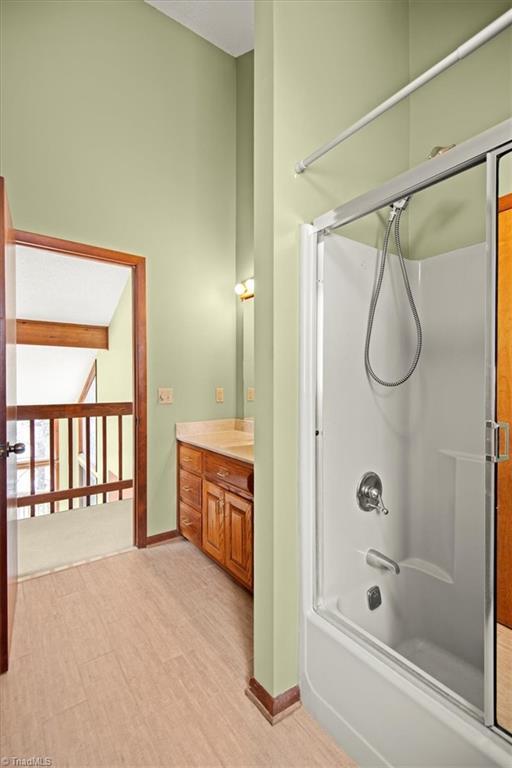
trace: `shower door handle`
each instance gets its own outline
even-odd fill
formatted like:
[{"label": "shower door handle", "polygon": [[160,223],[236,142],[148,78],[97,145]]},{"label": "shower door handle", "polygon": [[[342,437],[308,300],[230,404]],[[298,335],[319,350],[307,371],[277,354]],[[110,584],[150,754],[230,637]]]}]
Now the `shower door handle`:
[{"label": "shower door handle", "polygon": [[[491,441],[491,453],[487,454],[486,457],[487,461],[498,463],[506,461],[510,459],[510,425],[506,422],[502,422],[486,421],[486,427],[492,430]],[[503,454],[500,450],[500,435],[503,432],[505,444]]]}]

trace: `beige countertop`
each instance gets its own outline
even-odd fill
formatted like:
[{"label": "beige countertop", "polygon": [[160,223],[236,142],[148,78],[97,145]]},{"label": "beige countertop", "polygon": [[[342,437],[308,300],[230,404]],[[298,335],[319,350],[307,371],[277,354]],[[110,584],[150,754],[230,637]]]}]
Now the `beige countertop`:
[{"label": "beige countertop", "polygon": [[176,424],[176,436],[177,440],[232,458],[249,463],[254,463],[254,439],[253,428],[255,423],[251,420],[229,419],[201,422],[185,422]]}]

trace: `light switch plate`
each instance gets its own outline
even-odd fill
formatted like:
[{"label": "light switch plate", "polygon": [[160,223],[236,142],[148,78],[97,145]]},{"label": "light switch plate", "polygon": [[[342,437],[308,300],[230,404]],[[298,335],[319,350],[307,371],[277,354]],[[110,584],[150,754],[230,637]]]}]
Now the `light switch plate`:
[{"label": "light switch plate", "polygon": [[222,387],[216,387],[215,394],[217,404],[218,403],[223,403],[224,401],[224,388]]},{"label": "light switch plate", "polygon": [[161,404],[172,404],[174,401],[173,390],[172,388],[160,387],[158,390],[158,402]]},{"label": "light switch plate", "polygon": [[248,387],[247,390],[247,401],[254,401],[255,399],[255,388],[253,387]]}]

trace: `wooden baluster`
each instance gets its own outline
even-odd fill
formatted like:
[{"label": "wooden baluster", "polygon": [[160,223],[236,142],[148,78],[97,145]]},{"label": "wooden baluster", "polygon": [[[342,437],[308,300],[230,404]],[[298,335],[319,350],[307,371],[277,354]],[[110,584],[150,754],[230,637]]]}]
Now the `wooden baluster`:
[{"label": "wooden baluster", "polygon": [[[31,419],[29,428],[30,442],[30,491],[31,495],[35,495],[35,425],[35,420]],[[35,516],[35,505],[31,505],[30,510],[30,516],[33,517]]]},{"label": "wooden baluster", "polygon": [[[86,437],[86,444],[85,448],[86,456],[86,485],[89,486],[91,485],[91,421],[90,417],[85,417]],[[86,505],[90,506],[91,495],[86,495]]]},{"label": "wooden baluster", "polygon": [[[102,420],[102,478],[104,485],[107,481],[107,417],[103,415]],[[107,503],[107,493],[103,493],[103,503]]]},{"label": "wooden baluster", "polygon": [[[123,430],[122,415],[118,415],[118,467],[119,469],[118,474],[118,478],[120,482],[123,478]],[[123,492],[120,488],[119,495],[119,499],[122,500]]]},{"label": "wooden baluster", "polygon": [[[70,490],[74,487],[73,482],[73,467],[74,463],[73,448],[73,418],[69,417],[68,420],[68,486]],[[70,511],[73,507],[73,500],[71,497],[68,502],[68,508]]]},{"label": "wooden baluster", "polygon": [[[55,423],[54,419],[49,419],[49,458],[50,464],[49,468],[50,476],[50,491],[55,491]],[[50,502],[50,512],[51,514],[55,512],[55,502]]]},{"label": "wooden baluster", "polygon": [[[68,509],[74,509],[74,498],[84,499],[89,505],[93,496],[106,502],[117,493],[120,500],[125,490],[133,488],[133,480],[124,480],[123,455],[123,416],[133,414],[133,403],[114,403],[73,404],[53,405],[31,405],[18,407],[18,421],[29,422],[29,436],[26,447],[30,449],[30,456],[22,465],[29,468],[29,488],[25,496],[18,496],[17,506],[30,509],[31,516],[36,516],[41,505],[48,505],[48,513],[58,512],[60,503],[67,502]],[[108,467],[108,418],[117,418],[118,422],[118,477],[112,476]],[[68,489],[60,489],[59,424],[67,421],[68,431],[67,442],[68,458]],[[102,430],[98,429],[98,453],[100,439],[102,443],[103,468],[96,482],[93,477],[95,459],[92,454],[94,436],[92,432],[93,426],[91,419],[101,420]],[[49,425],[49,451],[44,460],[36,455],[37,424],[43,421]],[[41,492],[36,492],[37,470],[40,465],[49,468],[49,488]],[[87,456],[84,465],[85,472],[76,473],[77,448]],[[81,427],[79,446],[76,445],[74,428],[77,418]],[[87,433],[83,436],[82,419]],[[112,479],[109,483],[109,474]]]}]

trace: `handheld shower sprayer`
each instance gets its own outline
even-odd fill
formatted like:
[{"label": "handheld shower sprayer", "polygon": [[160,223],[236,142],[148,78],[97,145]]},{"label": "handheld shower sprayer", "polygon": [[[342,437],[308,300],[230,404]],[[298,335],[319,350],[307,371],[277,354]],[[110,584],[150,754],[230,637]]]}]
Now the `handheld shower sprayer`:
[{"label": "handheld shower sprayer", "polygon": [[[396,201],[391,205],[386,229],[377,279],[371,299],[370,304],[366,337],[365,346],[365,365],[368,375],[377,383],[386,387],[396,387],[406,382],[412,375],[418,363],[422,348],[422,331],[421,324],[410,285],[400,241],[400,220],[410,201],[409,196]],[[401,378],[391,381],[387,381],[378,376],[373,369],[370,360],[370,345],[375,315],[384,276],[388,250],[389,240],[392,228],[394,228],[394,236],[405,289],[416,328],[417,340],[416,350],[411,364],[408,370]]]},{"label": "handheld shower sprayer", "polygon": [[[377,279],[371,298],[369,311],[364,355],[366,371],[375,382],[386,387],[396,387],[406,382],[414,372],[419,361],[422,349],[423,340],[421,323],[410,285],[400,241],[400,220],[410,201],[412,196],[407,196],[391,204],[383,245]],[[396,380],[388,381],[381,378],[374,372],[370,360],[370,345],[376,310],[382,286],[388,252],[389,240],[392,228],[394,228],[394,237],[405,289],[416,328],[417,343],[415,352],[410,366],[405,375]],[[431,150],[427,159],[433,159],[455,147],[455,143],[444,146],[436,145]]]}]

